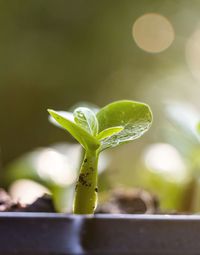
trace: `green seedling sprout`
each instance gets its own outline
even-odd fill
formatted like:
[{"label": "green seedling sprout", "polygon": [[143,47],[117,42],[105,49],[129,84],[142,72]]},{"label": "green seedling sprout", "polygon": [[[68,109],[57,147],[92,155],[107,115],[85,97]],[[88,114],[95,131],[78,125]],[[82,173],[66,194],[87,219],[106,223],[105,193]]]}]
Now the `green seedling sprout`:
[{"label": "green seedling sprout", "polygon": [[[200,128],[200,114],[198,110],[195,106],[188,102],[182,101],[177,101],[169,100],[165,105],[165,112],[168,120],[165,124],[165,135],[167,142],[173,145],[180,153],[185,164],[188,176],[184,185],[184,190],[187,191],[188,208],[185,207],[185,203],[181,204],[184,208],[181,208],[181,210],[188,210],[194,212],[199,212],[200,210],[200,170],[199,172],[200,166]],[[182,192],[182,198],[186,194]],[[186,200],[180,199],[184,202]],[[188,190],[190,191],[188,194]]]},{"label": "green seedling sprout", "polygon": [[76,214],[93,214],[97,204],[97,197],[98,189],[97,185],[98,177],[98,162],[99,154],[104,150],[108,148],[112,148],[124,143],[134,140],[140,137],[150,128],[152,121],[152,114],[150,108],[145,104],[137,102],[125,100],[117,101],[107,105],[101,109],[97,113],[86,107],[79,107],[74,110],[73,113],[67,112],[59,112],[48,109],[49,114],[55,119],[57,123],[69,132],[82,146],[85,153],[81,167],[75,190],[75,195],[73,207],[73,212]]}]

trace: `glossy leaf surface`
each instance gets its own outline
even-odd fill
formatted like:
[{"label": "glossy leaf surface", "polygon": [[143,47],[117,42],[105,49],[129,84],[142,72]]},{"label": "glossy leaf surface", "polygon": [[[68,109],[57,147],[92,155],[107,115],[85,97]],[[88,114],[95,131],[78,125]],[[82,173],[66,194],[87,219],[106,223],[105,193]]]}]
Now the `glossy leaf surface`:
[{"label": "glossy leaf surface", "polygon": [[125,100],[117,101],[106,106],[101,109],[96,115],[99,123],[99,130],[100,132],[106,129],[118,126],[124,127],[122,131],[118,133],[106,138],[101,141],[101,151],[107,148],[114,147],[120,144],[126,143],[140,137],[150,128],[152,121],[152,114],[149,107],[145,104],[137,102]]},{"label": "glossy leaf surface", "polygon": [[96,150],[99,146],[100,145],[98,141],[95,137],[91,135],[84,129],[71,120],[66,118],[66,116],[63,116],[58,112],[49,109],[48,111],[53,118],[64,128],[87,150]]},{"label": "glossy leaf surface", "polygon": [[90,134],[94,136],[96,136],[98,132],[98,122],[96,116],[94,112],[88,108],[84,107],[79,107],[74,111],[73,116],[74,114],[74,120],[76,123],[78,125],[84,129]]}]

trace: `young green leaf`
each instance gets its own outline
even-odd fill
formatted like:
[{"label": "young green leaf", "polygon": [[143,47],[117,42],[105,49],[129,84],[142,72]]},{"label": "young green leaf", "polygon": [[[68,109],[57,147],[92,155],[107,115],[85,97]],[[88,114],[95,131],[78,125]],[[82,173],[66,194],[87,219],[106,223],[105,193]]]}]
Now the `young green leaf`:
[{"label": "young green leaf", "polygon": [[118,126],[122,126],[123,130],[118,133],[106,138],[101,141],[101,151],[111,147],[114,147],[120,144],[126,143],[140,137],[150,128],[152,121],[152,114],[149,107],[145,104],[137,102],[125,100],[121,100],[123,101],[118,101],[110,104],[104,107],[96,114],[99,124],[99,130],[100,132],[106,129]]},{"label": "young green leaf", "polygon": [[96,105],[95,104],[83,101],[82,101],[80,102],[79,102],[74,105],[67,110],[70,112],[74,112],[74,110],[80,107],[84,107],[89,109],[95,113],[96,114],[99,110],[100,108]]},{"label": "young green leaf", "polygon": [[[58,114],[71,121],[74,122],[74,117],[72,113],[71,112],[63,111],[57,111]],[[56,121],[55,118],[53,118],[50,114],[49,117],[49,121],[56,126],[61,128],[64,129],[66,129]]]},{"label": "young green leaf", "polygon": [[90,134],[94,136],[96,136],[98,132],[98,122],[96,116],[94,112],[88,108],[84,107],[80,107],[76,109],[75,110],[73,114],[74,116],[74,120],[76,123],[78,125],[84,129]]},{"label": "young green leaf", "polygon": [[97,139],[91,135],[84,129],[72,121],[63,116],[59,113],[53,110],[51,110],[49,109],[48,111],[53,118],[64,128],[87,150],[96,150],[100,145]]},{"label": "young green leaf", "polygon": [[100,140],[104,139],[118,133],[124,129],[123,127],[119,126],[118,127],[114,127],[108,128],[102,131],[97,135],[97,139]]}]

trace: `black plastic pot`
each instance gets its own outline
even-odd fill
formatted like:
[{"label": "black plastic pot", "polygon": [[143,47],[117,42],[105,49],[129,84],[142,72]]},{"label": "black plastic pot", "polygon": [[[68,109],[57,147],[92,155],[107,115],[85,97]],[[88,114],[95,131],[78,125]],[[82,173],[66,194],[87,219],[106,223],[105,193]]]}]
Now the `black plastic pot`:
[{"label": "black plastic pot", "polygon": [[200,216],[156,215],[106,215],[84,216],[69,215],[50,213],[0,213],[0,254],[3,255],[43,255],[57,255],[80,254],[94,255],[97,254],[102,255],[111,254],[115,255],[122,254],[147,255],[200,255]]}]

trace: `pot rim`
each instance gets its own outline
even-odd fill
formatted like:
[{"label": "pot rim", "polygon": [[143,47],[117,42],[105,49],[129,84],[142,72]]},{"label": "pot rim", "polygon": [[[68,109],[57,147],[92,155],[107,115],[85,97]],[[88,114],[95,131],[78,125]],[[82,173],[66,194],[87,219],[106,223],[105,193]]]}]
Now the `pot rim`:
[{"label": "pot rim", "polygon": [[79,218],[86,219],[106,219],[119,220],[117,219],[124,220],[132,220],[130,219],[137,220],[143,220],[147,221],[156,220],[166,221],[173,220],[171,221],[178,220],[184,221],[193,220],[200,220],[200,214],[193,214],[189,215],[185,214],[172,215],[168,214],[104,214],[84,215],[80,215],[61,213],[38,212],[0,212],[0,218],[46,218],[53,219],[51,218],[61,219],[65,219],[63,218],[70,219],[81,219]]}]

